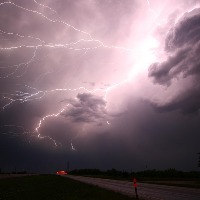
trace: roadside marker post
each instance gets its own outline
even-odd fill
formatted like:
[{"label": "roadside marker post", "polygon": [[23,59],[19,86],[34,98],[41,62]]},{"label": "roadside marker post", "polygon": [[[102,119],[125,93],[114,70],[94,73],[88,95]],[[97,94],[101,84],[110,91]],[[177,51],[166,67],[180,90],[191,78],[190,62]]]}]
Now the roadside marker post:
[{"label": "roadside marker post", "polygon": [[136,199],[140,199],[138,198],[137,187],[137,179],[135,178],[133,178],[133,184],[135,189]]}]

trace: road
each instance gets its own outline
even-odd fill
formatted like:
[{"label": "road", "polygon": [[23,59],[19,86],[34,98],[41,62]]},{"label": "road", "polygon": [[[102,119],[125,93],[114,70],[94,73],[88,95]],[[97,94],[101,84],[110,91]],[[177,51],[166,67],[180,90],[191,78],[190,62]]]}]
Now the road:
[{"label": "road", "polygon": [[[138,191],[139,199],[150,200],[200,200],[200,189],[186,188],[181,187],[169,186],[150,184],[142,183],[138,183]],[[94,185],[121,193],[132,197],[135,196],[135,193],[132,182],[115,180],[96,178],[78,176],[66,175],[65,176],[75,180]]]}]

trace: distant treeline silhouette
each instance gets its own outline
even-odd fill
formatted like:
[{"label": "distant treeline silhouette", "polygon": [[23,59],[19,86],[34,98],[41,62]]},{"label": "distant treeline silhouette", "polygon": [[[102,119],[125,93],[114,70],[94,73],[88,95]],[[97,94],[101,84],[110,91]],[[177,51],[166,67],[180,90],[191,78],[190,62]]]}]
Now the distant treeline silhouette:
[{"label": "distant treeline silhouette", "polygon": [[3,172],[0,167],[0,174],[27,174],[27,171],[25,170],[19,171],[7,172]]},{"label": "distant treeline silhouette", "polygon": [[113,169],[105,171],[102,171],[98,169],[77,169],[70,172],[70,174],[75,175],[89,176],[106,177],[113,177],[117,179],[131,179],[132,177],[143,178],[195,178],[200,178],[200,172],[196,171],[187,172],[179,171],[175,169],[171,168],[172,169],[162,170],[164,171],[154,169],[152,170],[148,170],[136,172],[134,172],[120,171],[113,168]]}]

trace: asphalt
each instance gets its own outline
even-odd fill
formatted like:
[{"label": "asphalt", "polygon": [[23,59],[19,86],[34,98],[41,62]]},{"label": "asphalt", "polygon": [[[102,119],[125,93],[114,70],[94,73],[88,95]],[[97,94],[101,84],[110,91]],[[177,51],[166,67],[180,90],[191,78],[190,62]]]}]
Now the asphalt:
[{"label": "asphalt", "polygon": [[[200,200],[200,189],[188,188],[182,187],[168,186],[152,184],[142,183],[137,183],[137,188],[139,199],[150,200]],[[65,176],[72,179],[89,184],[95,185],[100,187],[127,195],[133,197],[135,197],[135,191],[132,182],[125,181],[115,180],[96,178],[77,176],[67,175],[63,175]]]}]

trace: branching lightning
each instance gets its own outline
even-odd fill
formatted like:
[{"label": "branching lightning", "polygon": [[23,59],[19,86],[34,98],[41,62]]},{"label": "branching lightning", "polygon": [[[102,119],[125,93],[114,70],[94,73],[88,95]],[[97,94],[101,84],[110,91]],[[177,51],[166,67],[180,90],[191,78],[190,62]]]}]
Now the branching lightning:
[{"label": "branching lightning", "polygon": [[[4,30],[0,30],[1,37],[16,37],[20,39],[21,44],[15,45],[8,45],[0,46],[0,51],[9,53],[11,51],[19,51],[24,48],[32,50],[32,54],[28,60],[24,62],[12,65],[6,66],[0,66],[0,71],[5,71],[5,75],[0,76],[1,79],[16,78],[20,78],[26,75],[27,70],[36,59],[39,53],[39,49],[56,49],[61,48],[72,51],[82,51],[85,53],[100,48],[113,49],[125,51],[131,54],[136,53],[134,50],[129,48],[111,45],[107,45],[103,42],[97,39],[93,38],[91,34],[85,31],[81,30],[66,22],[62,20],[59,16],[58,12],[52,8],[46,5],[42,4],[35,0],[32,1],[40,8],[44,8],[57,15],[56,19],[53,19],[38,11],[27,8],[17,4],[11,1],[7,1],[0,3],[0,7],[10,6],[25,12],[34,14],[40,17],[53,24],[59,24],[63,25],[63,26],[81,34],[83,38],[67,43],[56,43],[52,42],[50,43],[38,37],[12,32],[8,32]],[[40,90],[36,88],[26,85],[22,86],[31,92],[25,92],[17,89],[14,93],[2,93],[2,101],[5,102],[1,109],[2,112],[5,112],[11,105],[20,103],[21,104],[30,101],[42,100],[45,96],[56,93],[74,92],[79,91],[84,91],[90,93],[94,93],[100,91],[104,94],[104,99],[106,99],[108,93],[113,89],[129,81],[129,77],[104,89],[100,88],[97,88],[93,90],[90,90],[83,86],[76,88],[59,88],[47,90]],[[40,139],[47,139],[53,142],[55,146],[59,146],[58,142],[49,136],[44,136],[40,133],[40,129],[45,121],[49,118],[55,118],[60,116],[66,110],[69,104],[58,112],[52,114],[48,114],[41,118],[36,127],[34,131],[26,131],[22,126],[8,125],[4,125],[7,127],[14,127],[21,131],[23,135],[27,135],[34,136]],[[24,39],[29,39],[35,44],[28,45],[24,43]],[[76,151],[71,139],[71,149]],[[147,0],[147,3],[150,9],[150,2]],[[107,125],[110,125],[110,121],[106,121]],[[14,133],[13,135],[18,136],[18,133]]]},{"label": "branching lightning", "polygon": [[37,132],[37,137],[42,139],[47,138],[51,140],[52,142],[53,140],[54,145],[57,146],[58,146],[57,142],[55,142],[57,141],[48,136],[42,136],[39,131],[40,127],[41,127],[43,122],[48,118],[55,117],[57,117],[64,112],[66,108],[63,108],[61,111],[55,114],[50,114],[45,116],[39,121],[38,125],[35,129],[36,134]]}]

